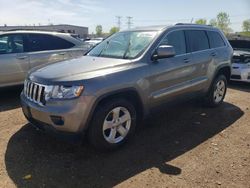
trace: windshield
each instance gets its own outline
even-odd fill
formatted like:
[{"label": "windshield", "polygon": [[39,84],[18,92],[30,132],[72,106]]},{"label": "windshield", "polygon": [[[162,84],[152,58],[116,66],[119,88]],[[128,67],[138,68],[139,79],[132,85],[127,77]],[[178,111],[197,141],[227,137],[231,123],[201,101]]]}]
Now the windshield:
[{"label": "windshield", "polygon": [[127,59],[131,59],[135,58],[143,53],[152,41],[156,35],[158,33],[155,31],[128,31],[124,32],[121,32],[117,33],[105,40],[97,46],[92,49],[88,54],[90,56],[107,57],[114,58]]},{"label": "windshield", "polygon": [[230,43],[234,50],[239,50],[250,51],[250,41],[246,40],[229,40]]}]

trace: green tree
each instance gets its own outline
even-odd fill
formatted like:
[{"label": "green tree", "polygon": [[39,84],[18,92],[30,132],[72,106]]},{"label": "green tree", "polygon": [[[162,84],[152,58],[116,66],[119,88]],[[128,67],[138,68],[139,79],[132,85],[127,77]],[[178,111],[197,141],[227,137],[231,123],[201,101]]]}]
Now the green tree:
[{"label": "green tree", "polygon": [[230,24],[230,19],[228,14],[224,12],[220,12],[217,16],[217,25],[224,33],[229,34],[227,33],[231,32],[231,30],[229,26],[231,23]]},{"label": "green tree", "polygon": [[211,19],[209,24],[216,27],[220,28],[225,34],[227,34],[233,31],[232,30],[230,27],[229,27],[231,23],[230,22],[229,14],[228,14],[225,12],[221,12],[217,15],[216,19]]},{"label": "green tree", "polygon": [[216,19],[211,19],[209,23],[209,25],[211,25],[215,27],[217,27],[217,23]]},{"label": "green tree", "polygon": [[242,28],[244,32],[250,32],[250,19],[243,21]]},{"label": "green tree", "polygon": [[110,29],[110,33],[111,35],[117,32],[119,32],[119,28],[117,27],[113,27]]},{"label": "green tree", "polygon": [[96,28],[96,35],[98,36],[102,36],[102,31],[103,33],[102,29],[102,25],[97,25]]},{"label": "green tree", "polygon": [[199,19],[195,21],[196,24],[200,24],[205,25],[207,24],[207,20],[205,19]]}]

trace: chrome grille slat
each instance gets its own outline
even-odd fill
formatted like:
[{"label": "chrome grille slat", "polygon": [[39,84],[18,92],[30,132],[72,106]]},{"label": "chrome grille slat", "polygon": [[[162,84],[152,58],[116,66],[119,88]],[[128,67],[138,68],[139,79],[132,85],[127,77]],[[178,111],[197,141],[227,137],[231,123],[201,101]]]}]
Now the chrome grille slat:
[{"label": "chrome grille slat", "polygon": [[37,100],[35,99],[36,95],[37,85],[35,83],[33,87],[32,97],[33,101]]},{"label": "chrome grille slat", "polygon": [[44,97],[45,97],[44,94],[43,90],[44,91],[46,87],[46,86],[39,84],[37,84],[37,83],[26,80],[24,86],[24,94],[26,98],[33,102],[38,104],[42,106],[44,105],[44,100],[45,102]]},{"label": "chrome grille slat", "polygon": [[27,82],[26,95],[28,97],[29,90],[30,82]]},{"label": "chrome grille slat", "polygon": [[32,99],[31,98],[31,96],[32,88],[33,84],[31,83],[30,82],[29,91],[28,98]]},{"label": "chrome grille slat", "polygon": [[41,103],[41,98],[42,86],[39,86],[38,92],[38,96],[37,99],[38,103]]}]

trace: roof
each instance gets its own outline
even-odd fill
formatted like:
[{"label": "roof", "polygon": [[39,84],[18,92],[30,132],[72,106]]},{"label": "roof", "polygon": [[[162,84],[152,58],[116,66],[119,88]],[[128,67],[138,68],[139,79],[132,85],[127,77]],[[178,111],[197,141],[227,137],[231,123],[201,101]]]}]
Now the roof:
[{"label": "roof", "polygon": [[7,28],[35,28],[33,29],[38,28],[36,29],[43,28],[47,28],[62,27],[75,27],[88,29],[89,28],[85,26],[81,26],[66,24],[59,24],[55,25],[27,25],[29,26],[21,25],[12,25],[4,26],[0,26],[0,29]]},{"label": "roof", "polygon": [[174,25],[160,25],[150,26],[138,27],[131,29],[125,31],[151,31],[149,30],[154,31],[158,31],[165,30],[172,27],[177,27],[177,28],[181,27],[185,27],[200,28],[205,28],[210,29],[214,28],[213,26],[209,25],[194,24],[186,23],[178,23]]},{"label": "roof", "polygon": [[61,35],[65,35],[69,36],[71,34],[67,33],[62,33],[53,31],[49,32],[51,31],[43,31],[27,30],[16,30],[14,31],[8,31],[0,32],[0,34],[16,34],[25,33],[23,34],[27,33],[40,34],[48,34]]}]

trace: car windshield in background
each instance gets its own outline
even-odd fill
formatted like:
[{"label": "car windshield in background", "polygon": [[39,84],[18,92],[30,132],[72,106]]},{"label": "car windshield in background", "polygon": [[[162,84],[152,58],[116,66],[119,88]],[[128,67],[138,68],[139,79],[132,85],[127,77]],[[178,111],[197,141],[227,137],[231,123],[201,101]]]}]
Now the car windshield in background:
[{"label": "car windshield in background", "polygon": [[128,31],[124,32],[121,32],[117,33],[105,40],[97,46],[91,50],[88,54],[90,56],[107,57],[111,58],[128,59],[132,59],[137,57],[143,53],[152,41],[156,35],[158,33],[155,31]]},{"label": "car windshield in background", "polygon": [[250,39],[249,41],[247,40],[229,40],[230,43],[234,50],[239,50],[250,51]]}]

